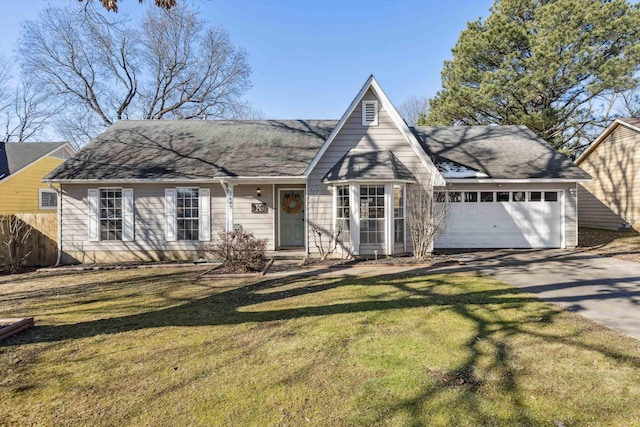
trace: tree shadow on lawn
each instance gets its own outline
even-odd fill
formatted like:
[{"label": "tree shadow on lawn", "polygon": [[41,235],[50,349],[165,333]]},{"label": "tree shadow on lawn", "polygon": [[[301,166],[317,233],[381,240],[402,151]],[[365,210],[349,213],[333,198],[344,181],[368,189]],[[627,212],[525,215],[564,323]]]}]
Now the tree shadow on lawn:
[{"label": "tree shadow on lawn", "polygon": [[[3,344],[10,346],[31,343],[55,342],[153,328],[173,326],[206,326],[269,322],[301,318],[403,309],[434,307],[450,311],[473,323],[472,331],[464,345],[467,350],[466,359],[446,372],[432,372],[438,386],[425,388],[416,396],[383,401],[371,416],[374,424],[380,424],[400,413],[407,414],[416,422],[423,419],[422,408],[424,404],[452,387],[461,387],[455,402],[464,412],[475,415],[475,421],[491,424],[496,422],[496,415],[487,413],[481,406],[483,380],[477,372],[493,372],[498,379],[497,389],[510,395],[511,413],[516,414],[519,424],[539,424],[541,420],[530,414],[513,360],[514,352],[509,340],[512,336],[525,335],[547,342],[557,343],[598,353],[635,368],[640,367],[640,359],[634,356],[618,352],[610,346],[581,339],[579,330],[568,333],[545,333],[543,326],[552,323],[562,311],[509,286],[498,286],[492,289],[473,290],[458,286],[455,293],[438,291],[439,285],[452,285],[448,279],[425,276],[423,269],[418,268],[398,274],[386,274],[364,278],[356,276],[322,276],[296,275],[246,284],[198,299],[184,302],[172,307],[114,318],[107,318],[71,324],[37,326]],[[380,285],[392,288],[390,292],[378,297],[362,297],[360,301],[264,310],[255,305],[275,302],[297,297],[312,296],[343,286]],[[513,320],[501,315],[501,310],[525,309],[531,304],[540,304],[536,308],[527,310],[528,315]],[[194,281],[193,275],[189,275],[189,280]],[[480,358],[485,361],[480,367]],[[418,284],[428,282],[428,286]]]}]

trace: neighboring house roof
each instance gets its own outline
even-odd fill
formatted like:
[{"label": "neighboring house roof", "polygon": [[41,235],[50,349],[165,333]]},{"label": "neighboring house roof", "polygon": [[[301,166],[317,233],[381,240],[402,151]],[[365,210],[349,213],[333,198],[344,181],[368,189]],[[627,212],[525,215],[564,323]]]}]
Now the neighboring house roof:
[{"label": "neighboring house roof", "polygon": [[450,127],[414,127],[414,131],[419,137],[426,152],[430,154],[438,164],[450,161],[486,175],[492,179],[568,179],[587,180],[591,177],[575,165],[570,159],[553,148],[525,126],[452,126]]},{"label": "neighboring house roof", "polygon": [[65,142],[26,142],[18,143],[13,142],[9,143],[0,143],[0,180],[10,175],[15,173],[34,162],[50,154],[56,150],[68,144]]},{"label": "neighboring house roof", "polygon": [[405,165],[390,151],[358,151],[352,149],[336,163],[334,167],[324,176],[324,181],[330,182],[337,181],[344,181],[360,179],[365,180],[382,180],[409,181],[415,182],[415,177]]},{"label": "neighboring house roof", "polygon": [[635,117],[633,118],[619,118],[618,120],[627,124],[634,127],[639,128],[636,130],[640,130],[640,117]]},{"label": "neighboring house roof", "polygon": [[619,126],[624,126],[637,132],[640,132],[640,118],[618,118],[595,139],[587,148],[576,160],[576,164],[578,165],[584,161],[600,144],[604,140]]},{"label": "neighboring house roof", "polygon": [[337,120],[277,120],[243,121],[144,120],[140,121],[119,121],[97,137],[72,158],[48,175],[47,180],[154,180],[207,179],[229,177],[300,176],[337,124]]}]

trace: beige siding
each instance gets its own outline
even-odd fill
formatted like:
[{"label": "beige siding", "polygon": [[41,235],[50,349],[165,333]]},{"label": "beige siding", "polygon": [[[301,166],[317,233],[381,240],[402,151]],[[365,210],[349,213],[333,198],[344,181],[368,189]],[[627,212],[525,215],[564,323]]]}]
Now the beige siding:
[{"label": "beige siding", "polygon": [[610,229],[616,230],[623,226],[624,222],[623,218],[615,213],[605,204],[582,185],[578,185],[579,208],[578,212],[580,226],[597,228]]},{"label": "beige siding", "polygon": [[[379,126],[362,126],[362,109],[360,103],[355,109],[309,176],[308,187],[309,199],[312,204],[309,209],[310,214],[309,221],[314,221],[327,229],[333,229],[333,197],[328,187],[321,181],[325,175],[349,150],[354,148],[373,151],[386,150],[392,151],[397,158],[410,169],[418,180],[427,180],[428,171],[381,104],[379,102]],[[375,95],[370,89],[364,96],[363,100],[377,100]],[[310,252],[316,252],[315,248],[310,246]]]},{"label": "beige siding", "polygon": [[[592,176],[593,180],[583,184],[588,193],[582,192],[585,200],[579,211],[579,218],[581,225],[587,225],[592,227],[617,228],[626,221],[636,228],[640,227],[640,184],[637,177],[640,172],[640,133],[619,124],[580,164],[579,166]],[[602,203],[597,203],[594,198]]]},{"label": "beige siding", "polygon": [[[564,191],[564,217],[565,243],[566,247],[574,247],[578,245],[577,222],[577,218],[578,198],[571,195],[570,190],[576,188],[576,183],[564,183],[560,184],[554,183],[526,184],[512,184],[500,184],[499,188],[496,184],[458,184],[448,187],[449,190],[467,191],[534,191],[538,190],[545,191]],[[436,190],[441,188],[436,187]]]},{"label": "beige siding", "polygon": [[[88,220],[87,189],[99,187],[95,185],[78,185],[64,184],[63,188],[62,205],[62,243],[61,247],[66,256],[66,261],[87,262],[100,262],[108,260],[125,261],[163,259],[191,259],[198,256],[199,242],[187,242],[183,241],[165,242],[165,212],[164,189],[176,187],[159,184],[146,184],[124,185],[122,187],[134,189],[134,216],[135,240],[131,242],[113,241],[89,242],[88,237]],[[209,188],[211,192],[211,213],[212,239],[225,227],[225,194],[220,184],[208,184],[194,185],[202,188]]]},{"label": "beige siding", "polygon": [[[255,237],[267,240],[267,250],[275,250],[274,217],[275,214],[273,200],[273,186],[269,184],[257,184],[255,185],[240,185],[234,186],[234,224],[242,225],[245,231],[249,231],[253,233]],[[268,210],[267,213],[252,213],[252,203],[267,203]],[[260,187],[262,191],[261,197],[257,197],[256,192],[256,187]],[[221,215],[224,219],[224,210]]]}]

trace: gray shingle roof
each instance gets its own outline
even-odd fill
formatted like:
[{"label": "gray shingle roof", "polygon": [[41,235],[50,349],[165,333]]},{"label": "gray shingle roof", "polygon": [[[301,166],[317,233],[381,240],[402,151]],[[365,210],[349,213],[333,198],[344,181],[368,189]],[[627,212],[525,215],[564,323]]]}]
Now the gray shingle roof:
[{"label": "gray shingle roof", "polygon": [[415,178],[408,168],[401,162],[397,158],[391,151],[362,151],[350,150],[346,155],[341,158],[325,176],[324,180],[330,182],[358,179],[373,180],[394,180],[415,181]]},{"label": "gray shingle roof", "polygon": [[120,121],[110,127],[86,146],[72,158],[53,171],[47,178],[57,180],[107,179],[112,180],[143,179],[209,179],[215,177],[300,176],[338,123],[334,120],[201,121],[168,120],[164,121]]},{"label": "gray shingle roof", "polygon": [[[226,177],[300,176],[338,123],[334,120],[191,121],[173,120],[169,121],[120,121],[110,127],[47,177],[53,180],[112,180],[149,179],[155,180],[206,179]],[[524,179],[541,178],[588,179],[589,176],[564,155],[559,153],[524,126],[476,126],[472,127],[417,127],[412,129],[425,150],[436,162],[452,162],[480,172],[493,179]],[[329,180],[353,179],[357,174],[368,179],[414,179],[408,169],[389,152],[380,151],[367,153],[349,152],[338,162],[325,177]]]},{"label": "gray shingle roof", "polygon": [[490,178],[499,179],[590,179],[589,175],[577,166],[566,156],[554,149],[525,126],[452,126],[450,127],[418,127],[412,128],[425,150],[436,162],[449,160],[487,174]]},{"label": "gray shingle roof", "polygon": [[25,142],[23,143],[0,143],[0,178],[8,176],[27,166],[37,160],[58,148],[62,147],[67,142]]}]

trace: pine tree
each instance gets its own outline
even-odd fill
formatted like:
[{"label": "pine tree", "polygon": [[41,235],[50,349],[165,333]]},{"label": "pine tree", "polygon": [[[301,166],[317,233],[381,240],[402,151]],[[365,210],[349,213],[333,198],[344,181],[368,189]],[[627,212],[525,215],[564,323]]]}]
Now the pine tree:
[{"label": "pine tree", "polygon": [[584,144],[594,126],[602,126],[607,118],[602,109],[603,99],[613,94],[638,87],[638,76],[640,69],[640,7],[625,0],[496,0],[487,19],[468,23],[453,50],[453,60],[445,62],[442,77],[443,89],[431,100],[427,124],[432,125],[453,125],[520,124],[525,125],[556,147],[570,153]]}]

